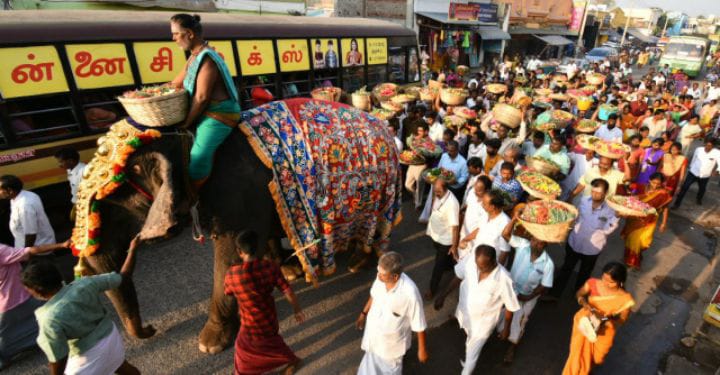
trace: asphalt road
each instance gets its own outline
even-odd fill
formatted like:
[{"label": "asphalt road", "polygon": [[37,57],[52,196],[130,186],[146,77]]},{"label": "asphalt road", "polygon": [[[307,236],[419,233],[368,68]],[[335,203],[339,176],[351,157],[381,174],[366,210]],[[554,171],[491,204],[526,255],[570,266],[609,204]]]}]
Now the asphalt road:
[{"label": "asphalt road", "polygon": [[[159,330],[155,337],[145,340],[137,340],[124,335],[128,360],[147,374],[228,374],[232,372],[232,348],[212,357],[197,350],[197,335],[205,322],[207,301],[211,291],[212,251],[210,245],[200,246],[191,240],[187,230],[182,235],[166,242],[140,249],[135,277],[143,318]],[[370,268],[358,274],[349,274],[342,265],[337,274],[322,281],[318,289],[299,281],[292,284],[307,315],[307,321],[300,326],[294,322],[289,305],[278,296],[277,302],[282,334],[288,343],[305,361],[301,374],[350,374],[355,372],[363,354],[360,348],[361,333],[354,328],[354,321],[366,300],[375,272]],[[558,304],[540,303],[534,312],[512,365],[501,364],[506,343],[492,338],[482,353],[476,373],[510,374],[515,373],[554,374],[561,372],[567,354],[572,317],[577,308],[568,288],[564,299]],[[600,368],[599,373],[628,373],[623,370],[632,366],[637,374],[656,374],[659,359],[679,338],[681,327],[687,319],[687,301],[677,296],[663,296],[659,297],[664,306],[651,314],[634,316],[623,330],[605,368]],[[450,297],[443,312],[435,312],[427,302],[424,310],[431,327],[428,331],[430,361],[422,366],[417,361],[414,347],[406,357],[405,374],[459,373],[465,336],[449,318],[453,303]],[[695,259],[690,254],[705,243],[701,230],[678,218],[673,223],[673,229],[659,236],[662,245],[650,250],[647,275],[633,274],[628,286],[640,300],[662,291],[658,284],[643,287],[644,279],[653,278],[653,273],[665,274],[677,268],[678,258]],[[392,248],[405,256],[408,274],[424,292],[428,284],[434,255],[429,238],[424,235],[424,226],[417,223],[415,212],[407,202],[403,209],[404,220],[393,233]],[[46,373],[44,357],[38,350],[20,358],[6,372],[10,374],[27,374]],[[616,233],[601,258],[597,268],[610,259],[621,260],[623,247]],[[548,250],[558,266],[562,263],[563,249],[553,246]],[[69,271],[73,260],[66,256],[57,259]],[[678,270],[690,283],[696,271]],[[339,255],[339,264],[345,265],[349,255]],[[636,334],[643,338],[638,346]],[[704,256],[695,267],[701,267]],[[641,355],[627,355],[640,351]]]}]

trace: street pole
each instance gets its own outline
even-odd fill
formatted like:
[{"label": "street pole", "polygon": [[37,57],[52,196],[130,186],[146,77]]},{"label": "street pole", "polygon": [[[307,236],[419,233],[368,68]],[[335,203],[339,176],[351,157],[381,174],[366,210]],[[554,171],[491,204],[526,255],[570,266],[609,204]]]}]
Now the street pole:
[{"label": "street pole", "polygon": [[620,45],[621,49],[624,45],[626,37],[630,22],[630,16],[627,16],[626,14],[626,22],[623,33]]},{"label": "street pole", "polygon": [[[504,13],[502,29],[503,31],[508,32],[509,28],[509,23],[511,8],[511,4],[512,3],[508,2],[505,7],[505,13]],[[506,40],[502,40],[501,43],[500,60],[502,63],[504,56],[504,54],[506,46]]]},{"label": "street pole", "polygon": [[584,45],[583,37],[584,35],[584,28],[585,30],[588,14],[588,9],[590,1],[590,0],[585,1],[585,5],[583,13],[583,18],[581,24],[579,33],[577,46],[579,47],[583,47]]}]

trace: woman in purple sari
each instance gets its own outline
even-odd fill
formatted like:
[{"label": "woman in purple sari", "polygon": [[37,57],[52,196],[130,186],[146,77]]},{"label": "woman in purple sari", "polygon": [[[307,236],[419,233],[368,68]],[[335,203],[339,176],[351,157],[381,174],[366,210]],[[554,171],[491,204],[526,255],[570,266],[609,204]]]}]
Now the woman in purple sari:
[{"label": "woman in purple sari", "polygon": [[662,149],[663,142],[662,138],[658,138],[653,140],[650,147],[646,148],[643,155],[640,171],[635,181],[633,188],[633,193],[636,194],[641,193],[649,182],[651,176],[658,171],[663,159],[664,153]]}]

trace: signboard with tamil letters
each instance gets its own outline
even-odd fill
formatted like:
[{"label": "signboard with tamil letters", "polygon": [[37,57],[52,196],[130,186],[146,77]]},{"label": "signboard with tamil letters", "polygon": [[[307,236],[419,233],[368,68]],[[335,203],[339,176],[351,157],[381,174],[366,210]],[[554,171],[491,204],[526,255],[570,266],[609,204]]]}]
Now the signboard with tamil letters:
[{"label": "signboard with tamil letters", "polygon": [[278,39],[276,42],[279,56],[280,70],[284,72],[306,71],[310,69],[310,55],[308,51],[307,40],[303,39]]},{"label": "signboard with tamil letters", "polygon": [[232,46],[232,42],[228,40],[214,40],[207,43],[222,57],[225,62],[227,66],[229,71],[233,77],[237,77],[237,70],[235,62],[235,58]]},{"label": "signboard with tamil letters", "polygon": [[387,64],[388,58],[388,49],[387,38],[367,38],[366,41],[367,45],[368,61],[368,65]]},{"label": "signboard with tamil letters", "polygon": [[11,98],[45,94],[63,92],[68,92],[68,86],[57,51],[54,46],[30,46],[32,47],[8,48],[0,49],[0,88],[0,95],[4,98]]},{"label": "signboard with tamil letters", "polygon": [[124,44],[117,43],[111,44],[74,44],[65,46],[66,51],[71,67],[74,80],[78,89],[91,89],[109,87],[132,85],[134,81],[126,50]]},{"label": "signboard with tamil letters", "polygon": [[272,74],[276,73],[274,48],[271,40],[240,40],[236,42],[240,62],[242,76],[266,74]]},{"label": "signboard with tamil letters", "polygon": [[185,52],[173,42],[134,42],[133,47],[142,83],[147,84],[166,82],[172,81],[185,67]]}]

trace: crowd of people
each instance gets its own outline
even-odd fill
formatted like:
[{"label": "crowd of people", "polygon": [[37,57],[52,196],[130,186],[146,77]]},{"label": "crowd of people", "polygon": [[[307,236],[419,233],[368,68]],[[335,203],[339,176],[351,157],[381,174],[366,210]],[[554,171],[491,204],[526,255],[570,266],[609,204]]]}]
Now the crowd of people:
[{"label": "crowd of people", "polygon": [[[438,99],[408,103],[388,124],[399,151],[412,150],[420,143],[436,144],[443,153],[403,168],[405,186],[433,244],[435,258],[429,283],[424,293],[403,270],[403,256],[393,251],[381,255],[369,298],[357,318],[356,327],[364,330],[361,347],[365,354],[358,368],[358,374],[401,374],[403,357],[411,346],[412,332],[417,333],[419,362],[425,363],[431,355],[426,348],[423,298],[440,310],[454,290],[459,290],[455,317],[467,335],[462,374],[472,374],[484,344],[494,332],[509,343],[503,361],[511,363],[537,301],[560,299],[579,262],[579,270],[572,291],[580,307],[574,318],[569,353],[562,374],[587,374],[607,356],[619,326],[627,320],[635,301],[625,289],[628,268],[641,270],[643,252],[651,247],[656,227],[661,233],[667,229],[668,209],[680,207],[691,186],[697,183],[696,203],[701,206],[710,177],[720,171],[718,142],[720,83],[689,82],[685,74],[652,68],[639,79],[630,74],[628,61],[621,66],[605,61],[580,68],[573,64],[562,74],[547,74],[538,69],[537,60],[516,58],[474,74],[459,69],[434,75],[432,80],[443,86],[467,89],[466,108],[477,114],[460,125],[445,120],[459,109]],[[51,373],[134,374],[140,372],[126,361],[121,337],[100,300],[101,292],[118,287],[132,272],[138,240],[133,240],[120,273],[90,276],[65,285],[57,269],[46,262],[32,263],[23,270],[20,264],[29,258],[69,246],[57,243],[38,195],[23,189],[22,181],[14,176],[1,176],[0,198],[12,201],[10,225],[15,244],[0,246],[0,366],[5,366],[13,356],[37,343],[49,360]],[[291,374],[302,362],[281,338],[272,290],[281,290],[293,308],[296,321],[304,322],[304,312],[276,263],[256,257],[258,238],[254,232],[241,232],[234,241],[241,263],[230,268],[225,278],[225,293],[237,299],[241,326],[235,344],[235,374],[263,373],[282,366]],[[546,250],[549,243],[518,223],[527,203],[533,199],[517,180],[517,175],[529,169],[528,156],[550,161],[558,170],[551,176],[561,187],[560,199],[576,206],[578,214],[566,238],[563,264],[557,269]],[[597,122],[594,138],[626,146],[627,152],[617,157],[596,154],[594,149],[579,141],[577,125],[584,119]],[[653,207],[656,213],[642,217],[624,217],[607,204],[607,197],[628,194]],[[610,236],[619,232],[625,242],[624,264],[612,261],[602,266],[600,279],[591,277],[599,255],[605,250]],[[67,170],[74,201],[84,166],[75,150],[63,150],[56,155],[60,167]],[[522,118],[518,126],[502,122],[492,110],[500,102],[520,109]],[[564,126],[542,127],[555,109],[572,114],[572,120]],[[178,19],[173,33],[200,32],[199,20]],[[436,167],[452,173],[453,178],[426,181],[425,170]],[[589,76],[601,74],[603,81],[590,86]],[[207,176],[209,165],[198,170],[198,181]],[[491,85],[505,85],[501,92],[490,90]],[[452,272],[451,281],[442,283],[447,272]],[[574,94],[582,88],[587,93],[581,98]]]}]

